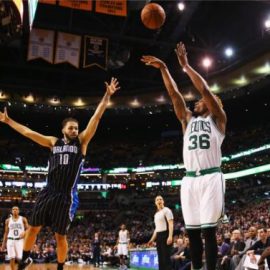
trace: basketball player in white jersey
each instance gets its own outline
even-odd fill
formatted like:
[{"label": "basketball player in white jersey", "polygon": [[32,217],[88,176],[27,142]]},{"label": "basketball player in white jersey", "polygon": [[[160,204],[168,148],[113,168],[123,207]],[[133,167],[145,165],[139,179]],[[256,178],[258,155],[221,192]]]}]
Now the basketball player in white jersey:
[{"label": "basketball player in white jersey", "polygon": [[183,156],[186,173],[181,186],[181,197],[182,209],[186,227],[190,241],[190,246],[193,269],[201,269],[203,248],[201,233],[203,231],[205,239],[205,249],[207,269],[214,270],[216,265],[217,251],[217,246],[215,234],[218,221],[223,216],[225,182],[220,168],[221,162],[221,146],[225,133],[227,119],[220,100],[218,97],[212,94],[205,80],[189,65],[186,50],[183,42],[177,45],[176,53],[181,66],[189,77],[202,98],[195,105],[194,114],[188,109],[181,93],[179,92],[176,84],[171,76],[165,63],[158,59],[152,56],[143,56],[141,60],[146,64],[154,67],[160,69],[166,89],[172,101],[176,115],[181,124],[184,137],[183,148]]},{"label": "basketball player in white jersey", "polygon": [[6,246],[7,248],[7,252],[10,263],[11,270],[15,270],[15,259],[21,260],[22,259],[23,247],[23,239],[25,235],[25,231],[26,231],[28,227],[28,223],[26,218],[19,215],[19,209],[17,206],[13,206],[15,207],[12,207],[12,215],[8,218],[6,219],[5,224],[5,229],[2,246],[2,250],[4,251]]},{"label": "basketball player in white jersey", "polygon": [[117,246],[118,253],[120,260],[120,269],[127,269],[126,265],[125,264],[125,260],[127,259],[128,251],[128,247],[130,239],[129,232],[126,228],[125,224],[122,224],[118,235]]}]

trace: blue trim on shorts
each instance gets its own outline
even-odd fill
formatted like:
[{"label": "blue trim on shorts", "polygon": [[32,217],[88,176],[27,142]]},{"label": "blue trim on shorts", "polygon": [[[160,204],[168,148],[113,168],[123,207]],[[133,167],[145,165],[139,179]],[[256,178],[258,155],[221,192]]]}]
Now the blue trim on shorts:
[{"label": "blue trim on shorts", "polygon": [[77,209],[79,205],[79,199],[77,189],[74,189],[73,193],[72,191],[72,202],[70,207],[69,216],[71,221],[72,221],[75,215]]},{"label": "blue trim on shorts", "polygon": [[84,161],[85,160],[82,160],[77,172],[76,179],[72,188],[71,193],[71,203],[69,211],[69,215],[70,221],[72,221],[75,215],[77,209],[79,205],[79,199],[77,189],[77,185],[79,178],[80,174]]}]

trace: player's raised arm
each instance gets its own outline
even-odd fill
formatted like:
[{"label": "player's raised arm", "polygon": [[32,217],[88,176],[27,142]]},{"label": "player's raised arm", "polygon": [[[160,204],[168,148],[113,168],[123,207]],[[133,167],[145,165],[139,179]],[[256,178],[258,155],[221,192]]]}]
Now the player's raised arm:
[{"label": "player's raised arm", "polygon": [[112,78],[110,83],[109,85],[106,81],[105,83],[106,87],[106,92],[99,104],[94,114],[91,118],[87,125],[86,129],[79,134],[79,139],[82,145],[84,155],[86,152],[86,148],[88,144],[94,135],[95,133],[100,120],[109,103],[110,99],[110,98],[116,91],[120,89],[119,83],[116,78]]},{"label": "player's raised arm", "polygon": [[15,121],[8,116],[7,110],[8,109],[4,108],[4,112],[0,112],[0,121],[8,125],[19,133],[26,137],[43,146],[51,148],[55,143],[57,139],[58,138],[56,138],[52,136],[46,136],[34,131],[27,127]]},{"label": "player's raised arm", "polygon": [[207,83],[202,76],[191,67],[188,62],[187,54],[185,46],[181,41],[177,46],[176,50],[175,51],[177,55],[179,63],[188,75],[193,83],[193,84],[198,91],[199,91],[203,98],[208,109],[214,118],[220,130],[224,133],[225,133],[225,129],[227,120],[226,115],[222,107],[221,101],[220,103],[218,99],[212,92],[211,92]]},{"label": "player's raised arm", "polygon": [[185,100],[184,99],[182,95],[179,91],[177,86],[168,69],[165,63],[159,59],[153,56],[143,56],[141,60],[143,62],[147,65],[149,65],[154,67],[160,69],[165,86],[173,104],[175,113],[180,122],[182,123],[183,131],[185,131],[187,124],[191,117],[191,112],[186,106]]}]

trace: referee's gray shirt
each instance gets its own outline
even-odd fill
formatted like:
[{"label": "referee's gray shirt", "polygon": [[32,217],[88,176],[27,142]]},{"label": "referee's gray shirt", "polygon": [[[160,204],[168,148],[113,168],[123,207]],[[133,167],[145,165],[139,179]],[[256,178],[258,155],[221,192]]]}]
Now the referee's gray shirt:
[{"label": "referee's gray shirt", "polygon": [[167,226],[165,218],[166,216],[167,221],[172,220],[173,220],[173,214],[171,210],[167,207],[164,207],[164,208],[160,210],[157,212],[156,213],[154,217],[155,227],[155,232],[162,232],[167,230]]}]

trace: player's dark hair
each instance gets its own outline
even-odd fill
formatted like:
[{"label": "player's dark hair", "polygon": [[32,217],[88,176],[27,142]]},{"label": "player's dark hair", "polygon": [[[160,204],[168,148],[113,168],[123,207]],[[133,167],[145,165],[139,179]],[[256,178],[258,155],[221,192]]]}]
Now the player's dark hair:
[{"label": "player's dark hair", "polygon": [[66,118],[62,121],[62,128],[64,128],[68,122],[74,122],[79,123],[77,119],[70,117]]}]

